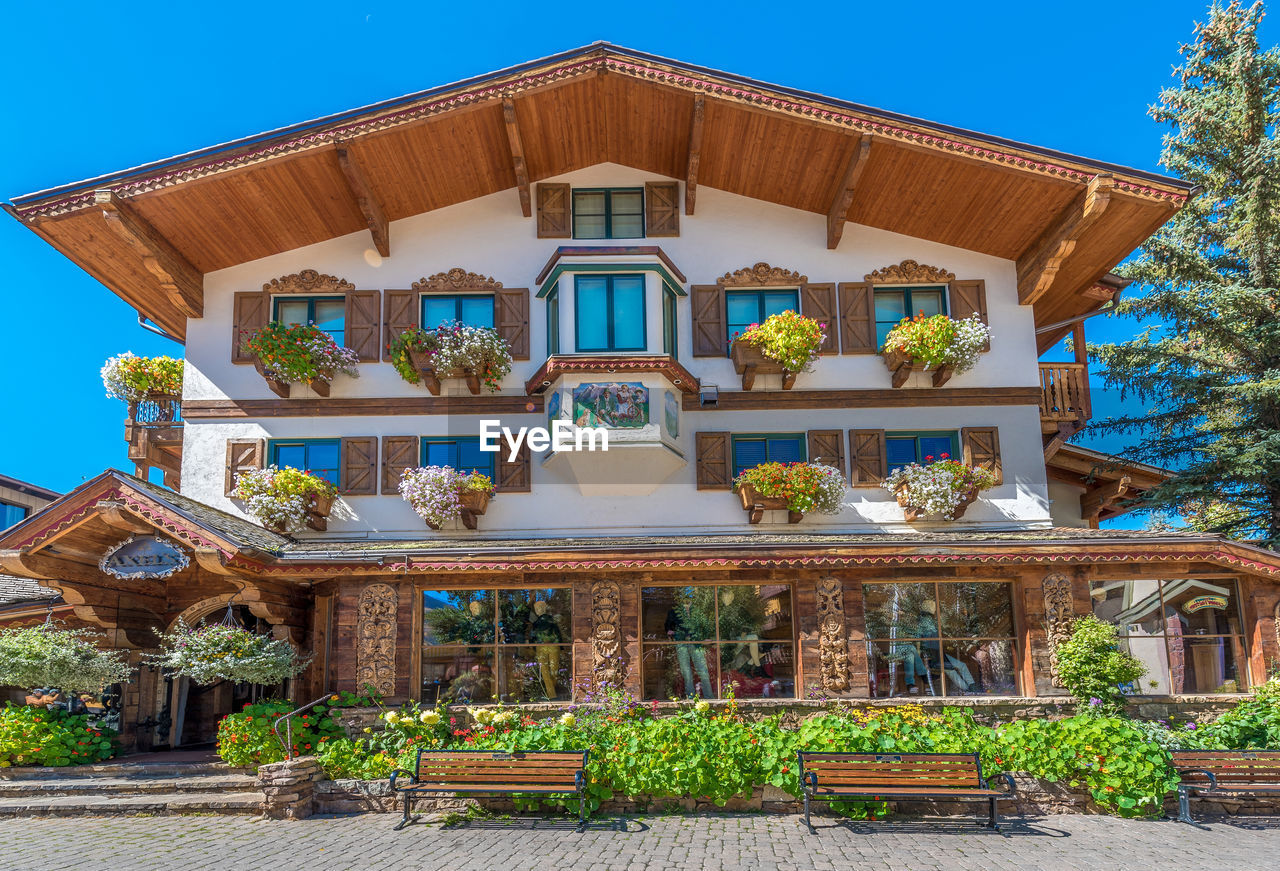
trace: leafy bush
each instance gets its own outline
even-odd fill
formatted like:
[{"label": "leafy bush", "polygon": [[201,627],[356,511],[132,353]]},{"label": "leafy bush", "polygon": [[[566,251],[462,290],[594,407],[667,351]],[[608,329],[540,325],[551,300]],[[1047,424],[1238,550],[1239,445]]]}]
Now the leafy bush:
[{"label": "leafy bush", "polygon": [[[277,737],[274,723],[278,718],[294,709],[294,705],[280,700],[247,705],[240,713],[227,715],[219,722],[217,736],[217,751],[220,758],[231,766],[247,768],[284,760],[283,736]],[[328,714],[328,706],[318,705],[310,711],[292,718],[293,749],[297,754],[306,755],[319,753],[328,742],[345,737],[345,733]]]},{"label": "leafy bush", "polygon": [[1280,679],[1274,678],[1257,688],[1252,696],[1243,700],[1208,726],[1197,731],[1201,740],[1214,742],[1223,749],[1280,749]]},{"label": "leafy bush", "polygon": [[386,778],[397,765],[397,759],[382,751],[372,749],[367,742],[343,737],[323,741],[314,753],[330,779],[350,779],[373,780]]},{"label": "leafy bush", "polygon": [[993,487],[996,480],[994,473],[953,460],[943,453],[939,460],[924,466],[914,463],[895,469],[885,480],[883,487],[893,493],[903,487],[902,497],[905,505],[920,515],[936,514],[947,520],[954,520],[958,510],[973,494]]},{"label": "leafy bush", "polygon": [[166,356],[148,357],[138,357],[129,351],[108,359],[101,370],[101,375],[109,397],[129,402],[142,401],[149,393],[156,393],[182,396],[184,360]]},{"label": "leafy bush", "polygon": [[745,484],[751,484],[761,496],[786,498],[788,509],[803,513],[836,514],[840,512],[845,491],[844,477],[838,469],[817,463],[789,463],[769,462],[746,470],[734,480],[735,490]]},{"label": "leafy bush", "polygon": [[735,341],[755,345],[763,355],[778,362],[789,372],[797,373],[809,371],[819,356],[819,350],[825,338],[824,331],[828,325],[788,310],[768,317],[761,324],[751,324]]},{"label": "leafy bush", "polygon": [[288,325],[273,321],[249,335],[244,344],[245,349],[254,355],[271,376],[288,383],[309,383],[316,380],[329,381],[339,372],[358,378],[358,355],[354,350],[338,346],[328,333],[311,324]]},{"label": "leafy bush", "polygon": [[493,392],[499,390],[501,380],[511,371],[512,359],[508,344],[495,329],[469,326],[457,321],[450,321],[435,329],[412,329],[403,332],[392,341],[388,348],[391,361],[398,374],[413,385],[421,382],[421,377],[410,356],[411,350],[429,357],[438,377],[461,371],[473,373]]},{"label": "leafy bush", "polygon": [[65,711],[7,704],[0,712],[0,768],[15,766],[68,766],[100,762],[115,756],[115,732],[90,726],[86,715],[70,715]]},{"label": "leafy bush", "polygon": [[1122,686],[1134,684],[1148,672],[1142,662],[1120,649],[1116,628],[1092,615],[1085,615],[1074,622],[1069,638],[1055,647],[1059,676],[1064,687],[1075,697],[1078,709],[1083,713],[1113,716],[1124,714],[1125,696]]},{"label": "leafy bush", "polygon": [[332,500],[337,494],[336,486],[314,474],[288,467],[270,466],[264,469],[249,470],[238,474],[233,495],[246,503],[247,510],[266,526],[284,531],[296,530],[306,522],[309,510],[317,499]]},{"label": "leafy bush", "polygon": [[929,367],[949,366],[956,375],[968,370],[977,362],[978,356],[990,340],[990,330],[976,314],[966,319],[953,319],[941,314],[927,317],[918,313],[913,319],[904,319],[888,333],[883,348],[885,352],[896,351]]},{"label": "leafy bush", "polygon": [[22,688],[50,687],[71,692],[97,692],[110,685],[127,681],[132,670],[125,660],[123,651],[98,648],[95,642],[102,640],[102,636],[86,630],[63,629],[49,623],[36,626],[0,629],[0,684]]}]

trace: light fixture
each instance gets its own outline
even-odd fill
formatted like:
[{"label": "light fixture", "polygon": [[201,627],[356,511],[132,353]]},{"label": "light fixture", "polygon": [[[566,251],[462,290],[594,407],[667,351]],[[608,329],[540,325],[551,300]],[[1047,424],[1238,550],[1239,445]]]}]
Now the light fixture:
[{"label": "light fixture", "polygon": [[718,387],[714,385],[702,385],[699,390],[699,394],[700,406],[704,408],[709,407],[718,407]]}]

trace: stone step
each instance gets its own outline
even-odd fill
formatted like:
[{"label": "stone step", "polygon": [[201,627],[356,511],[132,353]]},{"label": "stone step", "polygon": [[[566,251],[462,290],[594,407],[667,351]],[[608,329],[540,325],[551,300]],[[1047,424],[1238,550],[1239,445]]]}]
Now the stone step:
[{"label": "stone step", "polygon": [[80,795],[40,797],[0,797],[0,816],[56,816],[205,813],[230,814],[256,814],[260,812],[263,799],[262,792],[238,792],[207,794],[195,794],[173,792],[128,796],[112,795],[108,796]]},{"label": "stone step", "polygon": [[127,763],[110,762],[97,764],[62,767],[13,767],[0,769],[0,782],[9,780],[58,779],[69,777],[102,776],[118,778],[151,779],[162,777],[175,777],[211,774],[254,774],[253,769],[233,768],[221,762],[177,763],[149,762],[145,763]]},{"label": "stone step", "polygon": [[256,775],[220,773],[197,776],[183,776],[148,778],[101,776],[40,777],[27,779],[0,779],[0,799],[19,796],[100,795],[121,795],[163,793],[205,793],[253,791],[258,788]]}]

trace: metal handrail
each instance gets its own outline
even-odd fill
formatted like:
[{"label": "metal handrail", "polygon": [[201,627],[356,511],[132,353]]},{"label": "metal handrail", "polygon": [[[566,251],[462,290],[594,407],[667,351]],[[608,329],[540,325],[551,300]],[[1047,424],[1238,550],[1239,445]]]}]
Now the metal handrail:
[{"label": "metal handrail", "polygon": [[[282,744],[285,754],[286,762],[294,757],[294,750],[292,742],[292,718],[309,710],[323,702],[336,699],[336,695],[332,693],[326,693],[325,695],[307,704],[287,713],[276,719],[274,726],[274,732],[277,738]],[[286,738],[281,738],[281,722],[285,723]]]}]

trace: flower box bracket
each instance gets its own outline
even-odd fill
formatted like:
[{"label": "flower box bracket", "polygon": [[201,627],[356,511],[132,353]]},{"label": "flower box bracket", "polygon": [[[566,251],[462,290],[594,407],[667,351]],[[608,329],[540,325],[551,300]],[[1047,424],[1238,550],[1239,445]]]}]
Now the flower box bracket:
[{"label": "flower box bracket", "polygon": [[788,524],[799,523],[804,517],[803,513],[788,509],[787,500],[782,497],[767,497],[760,494],[752,484],[744,483],[739,486],[738,491],[743,508],[747,512],[749,523],[754,525],[761,522],[764,510],[788,510]]},{"label": "flower box bracket", "polygon": [[741,340],[732,342],[731,355],[737,373],[742,376],[742,389],[747,392],[753,388],[756,374],[780,374],[782,378],[782,389],[789,390],[794,386],[797,374],[788,370],[780,363],[765,355],[756,345]]},{"label": "flower box bracket", "polygon": [[289,383],[277,378],[270,373],[260,359],[255,356],[253,359],[253,364],[257,372],[262,376],[270,390],[281,398],[287,399],[290,397],[291,387]]},{"label": "flower box bracket", "polygon": [[333,496],[312,493],[309,498],[307,513],[306,525],[310,528],[317,531],[327,531],[327,519],[332,509],[333,501]]},{"label": "flower box bracket", "polygon": [[432,395],[436,396],[440,395],[441,384],[440,378],[460,378],[465,380],[469,391],[473,395],[480,395],[481,387],[479,376],[475,372],[465,369],[454,370],[442,373],[437,371],[432,362],[432,354],[410,348],[408,353],[414,368],[418,373],[423,384]]},{"label": "flower box bracket", "polygon": [[477,517],[485,514],[489,502],[491,498],[491,493],[479,490],[468,489],[462,491],[459,496],[461,507],[460,517],[464,527],[470,530],[477,530]]},{"label": "flower box bracket", "polygon": [[[892,376],[892,384],[894,388],[902,387],[914,371],[927,371],[927,367],[921,361],[895,350],[883,353],[885,364]],[[940,387],[947,383],[954,373],[952,367],[944,365],[933,369],[932,383],[933,387]]]}]

